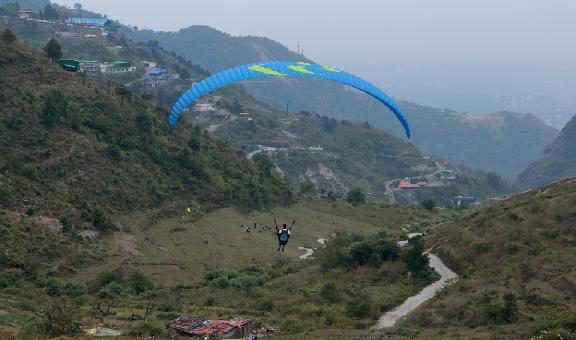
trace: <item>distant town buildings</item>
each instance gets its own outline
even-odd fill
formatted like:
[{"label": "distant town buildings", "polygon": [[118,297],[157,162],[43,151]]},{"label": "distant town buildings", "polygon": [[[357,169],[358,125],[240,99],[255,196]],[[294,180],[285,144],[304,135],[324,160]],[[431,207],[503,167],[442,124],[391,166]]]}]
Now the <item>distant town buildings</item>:
[{"label": "distant town buildings", "polygon": [[197,103],[195,106],[194,111],[199,112],[209,112],[216,111],[214,104],[210,103]]},{"label": "distant town buildings", "polygon": [[92,27],[108,27],[112,25],[112,23],[109,19],[103,18],[78,18],[73,17],[66,19],[66,23],[77,25]]}]

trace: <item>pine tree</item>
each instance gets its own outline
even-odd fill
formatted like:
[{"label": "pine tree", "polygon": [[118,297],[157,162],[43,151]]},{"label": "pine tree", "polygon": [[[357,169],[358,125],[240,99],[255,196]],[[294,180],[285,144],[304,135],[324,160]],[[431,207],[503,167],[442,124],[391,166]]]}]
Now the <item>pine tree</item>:
[{"label": "pine tree", "polygon": [[48,41],[48,42],[44,48],[45,54],[46,52],[47,57],[53,61],[55,61],[61,58],[63,54],[62,55],[62,50],[61,46],[56,39],[52,38]]},{"label": "pine tree", "polygon": [[58,20],[60,17],[58,12],[49,4],[45,6],[44,13],[44,18],[47,20]]}]

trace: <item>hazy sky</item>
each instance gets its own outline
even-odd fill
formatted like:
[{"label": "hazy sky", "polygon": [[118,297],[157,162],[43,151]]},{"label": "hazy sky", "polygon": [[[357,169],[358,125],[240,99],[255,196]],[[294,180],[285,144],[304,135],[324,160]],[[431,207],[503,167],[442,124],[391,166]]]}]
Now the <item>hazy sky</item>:
[{"label": "hazy sky", "polygon": [[423,103],[480,113],[487,110],[512,109],[539,111],[552,104],[551,112],[534,112],[543,114],[576,113],[576,0],[288,0],[165,0],[161,1],[139,0],[55,0],[70,6],[79,1],[87,9],[103,13],[126,24],[158,30],[176,30],[192,25],[208,25],[235,35],[254,35],[272,38],[295,50],[299,40],[306,56],[318,62],[334,65],[359,74],[388,89],[390,93],[399,97]]}]

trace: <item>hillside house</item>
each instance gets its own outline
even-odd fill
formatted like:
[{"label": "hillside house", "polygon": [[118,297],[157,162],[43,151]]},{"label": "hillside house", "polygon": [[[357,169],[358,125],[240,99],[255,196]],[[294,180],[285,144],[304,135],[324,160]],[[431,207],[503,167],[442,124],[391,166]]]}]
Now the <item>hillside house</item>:
[{"label": "hillside house", "polygon": [[70,59],[61,59],[56,62],[65,70],[71,72],[76,72],[80,71],[80,63],[78,60]]},{"label": "hillside house", "polygon": [[131,73],[136,71],[136,67],[131,64],[130,62],[124,61],[116,61],[112,62],[108,62],[102,63],[100,65],[100,73],[105,74]]},{"label": "hillside house", "polygon": [[17,14],[18,18],[23,19],[27,19],[32,17],[36,14],[35,13],[33,10],[27,9],[21,9],[17,11]]},{"label": "hillside house", "polygon": [[444,168],[443,168],[439,170],[440,179],[451,180],[455,179],[455,171],[450,169]]},{"label": "hillside house", "polygon": [[457,196],[452,199],[452,202],[455,208],[466,208],[475,201],[475,197]]},{"label": "hillside house", "polygon": [[422,180],[421,180],[416,183],[411,183],[413,182],[409,179],[404,179],[406,180],[401,180],[399,186],[400,189],[415,189],[429,186],[429,182]]},{"label": "hillside house", "polygon": [[181,316],[176,319],[166,322],[166,332],[168,336],[173,337],[181,336],[186,337],[221,337],[225,339],[238,338],[243,339],[251,335],[252,321],[245,319],[219,320],[206,320],[200,317],[192,316]]},{"label": "hillside house", "polygon": [[161,77],[167,74],[168,72],[168,70],[167,69],[159,68],[150,68],[148,71],[148,75],[151,77]]},{"label": "hillside house", "polygon": [[95,73],[99,73],[100,71],[99,62],[94,60],[81,60],[79,61],[80,65],[80,71],[82,72]]},{"label": "hillside house", "polygon": [[399,186],[400,189],[405,189],[403,190],[410,189],[415,189],[421,187],[417,184],[412,184],[410,180],[406,179],[407,180],[401,180]]}]

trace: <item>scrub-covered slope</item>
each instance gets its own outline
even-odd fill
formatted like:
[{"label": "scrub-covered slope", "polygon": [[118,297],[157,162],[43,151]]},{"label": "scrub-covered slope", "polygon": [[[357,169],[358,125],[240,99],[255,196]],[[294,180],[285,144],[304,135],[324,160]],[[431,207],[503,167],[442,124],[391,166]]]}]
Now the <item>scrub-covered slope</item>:
[{"label": "scrub-covered slope", "polygon": [[[481,211],[470,214],[461,221],[433,227],[427,237],[427,245],[445,261],[447,265],[461,276],[459,281],[414,315],[406,328],[414,330],[423,338],[443,338],[459,336],[465,338],[488,338],[496,336],[509,339],[524,339],[539,335],[542,330],[563,334],[564,339],[572,339],[576,334],[576,272],[574,266],[576,259],[576,180],[572,178],[553,185],[543,187],[496,202]],[[546,337],[546,339],[555,339],[560,337]]]}]

